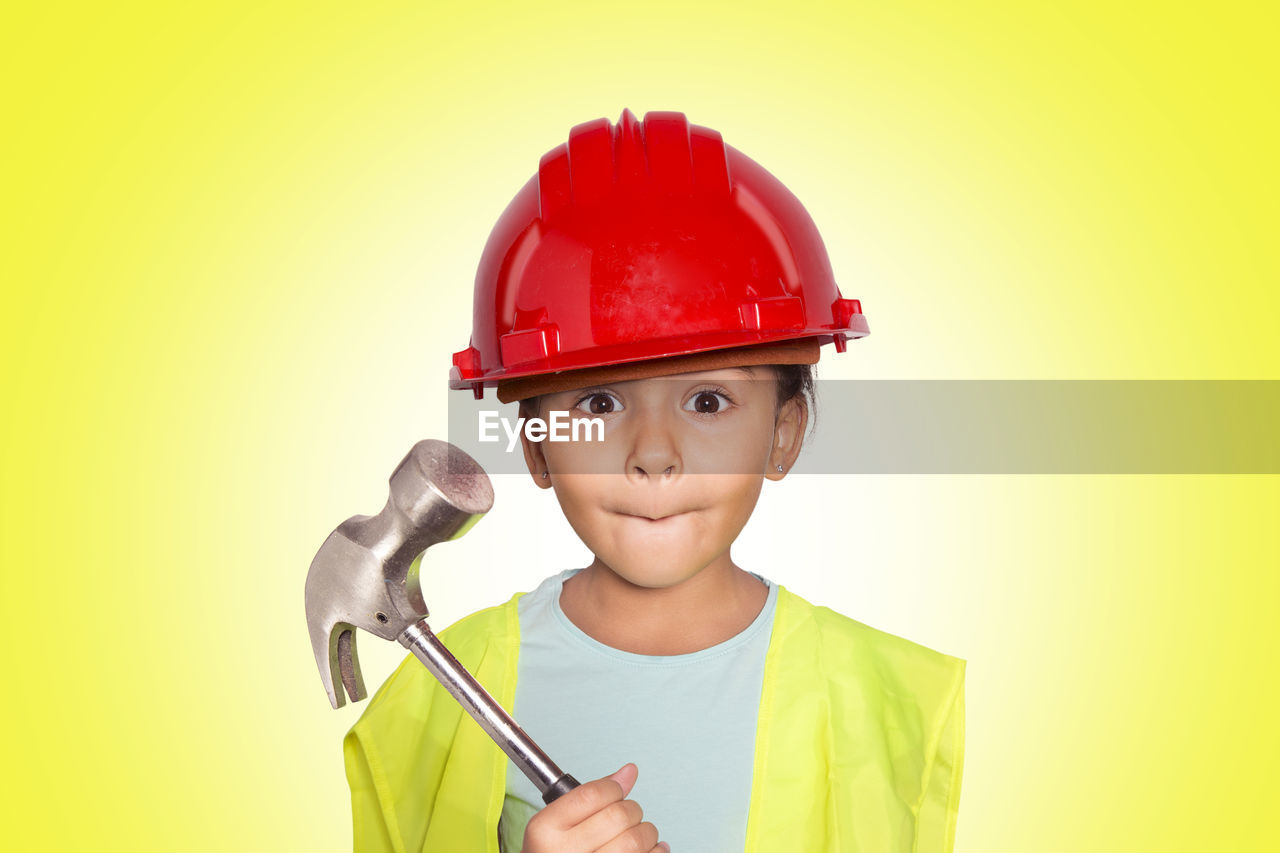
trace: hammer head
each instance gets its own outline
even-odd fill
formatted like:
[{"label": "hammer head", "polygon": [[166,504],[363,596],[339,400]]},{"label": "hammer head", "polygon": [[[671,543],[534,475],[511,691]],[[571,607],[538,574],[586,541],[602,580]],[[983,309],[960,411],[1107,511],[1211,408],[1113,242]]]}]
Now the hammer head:
[{"label": "hammer head", "polygon": [[304,589],[307,621],[318,668],[333,708],[342,707],[348,695],[353,702],[366,697],[356,652],[355,635],[357,627],[391,641],[428,613],[419,582],[419,558],[430,545],[460,537],[493,505],[493,489],[483,469],[466,453],[443,441],[425,440],[417,443],[391,474],[389,503],[376,515],[349,517],[326,539],[311,564]]}]

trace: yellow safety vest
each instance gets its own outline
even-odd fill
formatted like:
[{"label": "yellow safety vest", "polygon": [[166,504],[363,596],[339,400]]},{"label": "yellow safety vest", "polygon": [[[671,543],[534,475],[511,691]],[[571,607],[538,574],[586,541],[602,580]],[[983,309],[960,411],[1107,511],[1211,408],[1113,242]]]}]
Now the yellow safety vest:
[{"label": "yellow safety vest", "polygon": [[[748,853],[852,853],[948,853],[953,847],[964,757],[964,662],[813,605],[779,587],[759,710],[745,849]],[[411,655],[384,684],[344,740],[346,771],[351,789],[356,853],[498,853],[497,826],[504,799],[507,757]],[[444,643],[507,710],[514,701],[519,646],[518,595],[505,604],[470,615],[442,633]]]}]

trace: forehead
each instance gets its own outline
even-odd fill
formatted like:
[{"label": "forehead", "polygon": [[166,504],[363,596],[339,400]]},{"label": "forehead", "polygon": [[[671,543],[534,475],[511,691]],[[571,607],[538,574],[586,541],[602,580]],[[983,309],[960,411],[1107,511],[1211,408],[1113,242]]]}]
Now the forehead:
[{"label": "forehead", "polygon": [[642,385],[662,383],[673,385],[684,385],[701,382],[737,382],[773,378],[773,373],[765,368],[748,366],[739,366],[719,368],[643,378],[634,378],[623,366],[615,371],[606,371],[595,376],[593,383],[564,392],[571,393],[602,386],[617,388],[632,388]]}]

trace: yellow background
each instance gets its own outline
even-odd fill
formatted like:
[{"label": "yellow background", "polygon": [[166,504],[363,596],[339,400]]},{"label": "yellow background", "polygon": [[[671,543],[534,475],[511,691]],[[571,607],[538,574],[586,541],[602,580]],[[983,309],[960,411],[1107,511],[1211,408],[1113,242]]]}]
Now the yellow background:
[{"label": "yellow background", "polygon": [[[773,171],[803,200],[824,233],[844,295],[862,299],[873,334],[820,366],[827,378],[1280,378],[1276,19],[1267,4],[685,3],[338,4],[40,4],[3,11],[3,427],[3,836],[8,850],[345,850],[351,841],[339,739],[358,711],[328,709],[310,654],[302,611],[303,578],[316,548],[342,518],[382,507],[387,476],[415,439],[445,434],[445,370],[469,334],[471,282],[484,238],[506,203],[575,122],[655,109],[682,110]],[[1279,480],[1274,477],[795,477],[769,491],[736,552],[741,563],[861,620],[969,660],[967,753],[957,851],[1276,849]],[[430,600],[437,628],[583,558],[550,499],[521,477],[498,477],[498,506],[470,536],[433,554]],[[400,653],[362,637],[362,659],[371,687],[387,675]]]}]

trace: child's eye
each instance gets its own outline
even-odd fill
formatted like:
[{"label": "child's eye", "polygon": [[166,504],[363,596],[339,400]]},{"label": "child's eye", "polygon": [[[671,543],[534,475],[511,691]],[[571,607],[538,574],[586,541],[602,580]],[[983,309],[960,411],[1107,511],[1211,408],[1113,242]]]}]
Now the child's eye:
[{"label": "child's eye", "polygon": [[686,411],[690,411],[700,414],[714,414],[729,406],[731,402],[723,393],[707,390],[696,393],[683,407]]},{"label": "child's eye", "polygon": [[596,391],[584,396],[575,404],[575,408],[582,409],[593,415],[607,414],[622,411],[624,407],[620,399],[608,392]]}]

